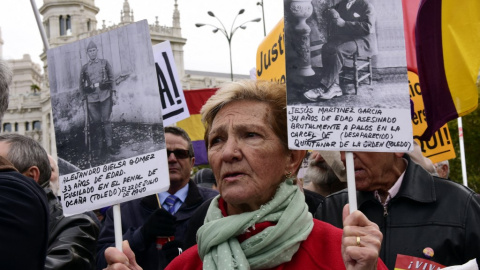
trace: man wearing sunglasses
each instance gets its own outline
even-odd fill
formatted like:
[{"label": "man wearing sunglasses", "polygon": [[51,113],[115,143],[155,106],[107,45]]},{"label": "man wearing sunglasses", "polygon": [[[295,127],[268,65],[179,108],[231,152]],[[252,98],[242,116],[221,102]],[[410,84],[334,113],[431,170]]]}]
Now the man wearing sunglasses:
[{"label": "man wearing sunglasses", "polygon": [[[123,240],[128,240],[131,247],[135,253],[137,262],[146,270],[152,269],[164,269],[169,262],[182,251],[186,232],[187,224],[194,211],[204,202],[219,193],[214,190],[198,186],[190,178],[195,159],[192,143],[187,133],[179,127],[169,126],[165,128],[165,139],[168,161],[170,184],[169,190],[158,194],[158,201],[156,194],[121,204]],[[97,269],[104,269],[107,265],[105,259],[104,252],[107,247],[114,246],[115,241],[114,236],[113,214],[111,208],[106,215],[104,225],[100,233],[97,249]]]}]

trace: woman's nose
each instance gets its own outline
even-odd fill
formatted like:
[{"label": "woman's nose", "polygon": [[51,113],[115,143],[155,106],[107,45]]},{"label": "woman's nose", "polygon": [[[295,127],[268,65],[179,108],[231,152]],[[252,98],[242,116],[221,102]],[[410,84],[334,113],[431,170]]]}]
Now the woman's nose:
[{"label": "woman's nose", "polygon": [[239,145],[235,139],[231,138],[230,138],[226,141],[223,153],[224,159],[225,157],[228,161],[229,160],[233,158],[237,158],[237,159],[241,156],[241,152],[239,148]]}]

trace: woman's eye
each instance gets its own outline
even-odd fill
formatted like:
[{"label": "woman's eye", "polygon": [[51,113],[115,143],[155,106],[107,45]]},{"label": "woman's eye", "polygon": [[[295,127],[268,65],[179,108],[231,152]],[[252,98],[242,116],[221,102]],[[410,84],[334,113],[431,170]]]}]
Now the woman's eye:
[{"label": "woman's eye", "polygon": [[215,137],[211,139],[209,143],[210,146],[212,146],[220,142],[221,140],[221,138],[219,137]]},{"label": "woman's eye", "polygon": [[246,137],[252,138],[250,137],[256,137],[260,135],[254,132],[248,132],[246,135]]}]

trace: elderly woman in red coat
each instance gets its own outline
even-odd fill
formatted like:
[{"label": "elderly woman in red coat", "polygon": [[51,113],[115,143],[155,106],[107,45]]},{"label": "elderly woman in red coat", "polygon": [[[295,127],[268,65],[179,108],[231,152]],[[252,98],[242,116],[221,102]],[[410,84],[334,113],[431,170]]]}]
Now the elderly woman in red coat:
[{"label": "elderly woman in red coat", "polygon": [[[371,222],[358,210],[348,215],[348,205],[344,210],[344,231],[323,222],[313,219],[309,212],[302,191],[293,183],[294,175],[306,154],[304,150],[288,150],[286,99],[285,86],[269,82],[242,81],[229,84],[218,90],[216,94],[210,98],[201,110],[202,118],[206,128],[205,137],[209,161],[215,176],[220,194],[212,200],[203,225],[197,232],[198,245],[187,250],[170,263],[166,269],[346,269],[387,269],[378,258],[382,237],[377,225]],[[105,253],[109,265],[107,269],[141,269],[135,262],[134,255],[129,248],[128,243],[124,242],[124,253],[114,248],[109,248]]]}]

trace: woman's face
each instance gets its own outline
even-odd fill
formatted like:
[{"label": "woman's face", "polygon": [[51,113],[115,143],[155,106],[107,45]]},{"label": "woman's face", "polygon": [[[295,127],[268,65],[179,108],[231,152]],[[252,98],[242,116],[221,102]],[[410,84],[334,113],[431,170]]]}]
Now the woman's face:
[{"label": "woman's face", "polygon": [[244,100],[232,102],[221,109],[214,118],[208,138],[208,158],[217,181],[219,192],[228,205],[228,211],[230,215],[256,210],[271,199],[274,195],[286,172],[294,170],[291,163],[290,151],[285,151],[279,139],[271,128],[267,120],[270,110],[267,104],[261,102]]}]

